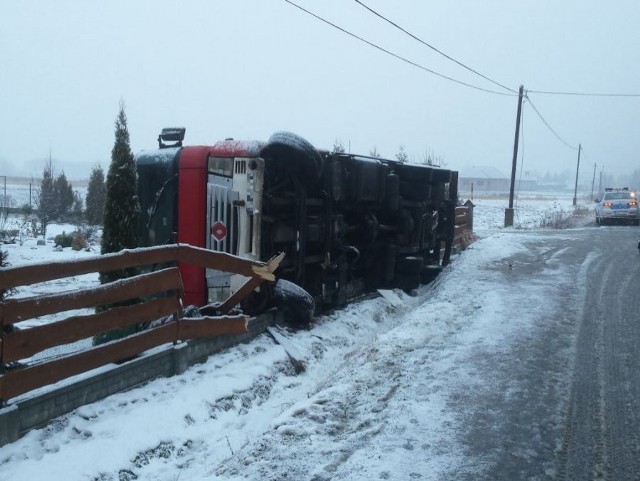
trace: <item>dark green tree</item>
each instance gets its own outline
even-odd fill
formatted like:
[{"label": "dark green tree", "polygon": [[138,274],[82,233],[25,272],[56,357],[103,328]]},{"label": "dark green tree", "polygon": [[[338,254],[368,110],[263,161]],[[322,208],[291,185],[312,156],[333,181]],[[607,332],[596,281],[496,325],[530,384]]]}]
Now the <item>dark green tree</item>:
[{"label": "dark green tree", "polygon": [[53,187],[54,192],[55,214],[55,219],[61,219],[67,216],[73,206],[75,199],[71,184],[68,181],[63,170],[55,179]]},{"label": "dark green tree", "polygon": [[[131,149],[124,102],[121,102],[119,113],[115,122],[115,142],[112,150],[111,161],[106,180],[106,195],[101,253],[104,254],[117,252],[123,249],[139,247],[138,230],[138,224],[140,217],[140,206],[137,191],[137,175],[135,161]],[[114,278],[106,277],[102,282],[106,282],[122,277],[121,275]]]},{"label": "dark green tree", "polygon": [[92,169],[89,180],[85,202],[86,204],[86,214],[87,222],[91,225],[102,225],[104,216],[104,211],[107,191],[105,181],[103,169],[99,166],[97,166]]},{"label": "dark green tree", "polygon": [[[8,218],[8,212],[7,207],[3,205],[0,209],[0,240],[4,240],[4,235],[1,233],[5,232],[5,226],[7,222]],[[0,267],[6,267],[9,265],[7,261],[8,257],[8,251],[0,249]],[[13,289],[7,289],[0,287],[0,301],[4,300],[5,297],[13,292]]]},{"label": "dark green tree", "polygon": [[46,237],[46,230],[48,225],[55,219],[57,212],[56,199],[54,181],[53,163],[51,157],[44,165],[42,179],[37,195],[36,202],[36,214],[39,224],[39,230],[43,237]]},{"label": "dark green tree", "polygon": [[[106,199],[104,208],[103,231],[101,250],[102,254],[113,253],[125,249],[135,248],[139,246],[138,235],[138,224],[140,216],[140,207],[137,192],[137,175],[135,162],[131,149],[124,102],[121,101],[119,113],[115,122],[115,140],[111,155],[111,161],[106,180]],[[94,337],[94,344],[98,344],[129,335],[145,328],[144,324],[136,324],[121,330],[111,331]],[[103,284],[131,276],[137,273],[136,269],[127,269],[100,273],[100,280]],[[118,305],[131,304],[137,302],[133,300]],[[97,310],[103,310],[113,306],[102,306]]]},{"label": "dark green tree", "polygon": [[72,207],[71,211],[73,218],[74,222],[78,223],[82,222],[84,216],[83,207],[83,201],[80,195],[77,191],[73,191],[73,198],[74,198]]},{"label": "dark green tree", "polygon": [[[8,252],[0,249],[0,267],[4,267],[8,266],[7,257],[8,259]],[[0,288],[0,301],[4,300],[5,297],[13,292],[13,289],[10,289]]]}]

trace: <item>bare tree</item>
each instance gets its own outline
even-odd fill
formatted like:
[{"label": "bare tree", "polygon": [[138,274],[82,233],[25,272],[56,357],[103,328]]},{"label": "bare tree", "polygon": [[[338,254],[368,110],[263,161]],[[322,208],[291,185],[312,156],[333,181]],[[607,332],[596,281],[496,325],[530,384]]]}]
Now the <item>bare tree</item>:
[{"label": "bare tree", "polygon": [[438,167],[442,167],[446,165],[446,163],[442,157],[435,154],[433,150],[426,146],[421,161],[421,163],[426,165]]}]

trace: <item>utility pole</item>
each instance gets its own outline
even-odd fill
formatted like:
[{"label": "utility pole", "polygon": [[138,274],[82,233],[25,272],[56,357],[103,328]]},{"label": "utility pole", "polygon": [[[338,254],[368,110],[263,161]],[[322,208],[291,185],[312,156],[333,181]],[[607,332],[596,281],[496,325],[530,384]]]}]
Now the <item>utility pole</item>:
[{"label": "utility pole", "polygon": [[597,168],[597,164],[595,162],[594,165],[594,169],[592,182],[591,191],[591,195],[590,200],[593,201],[594,199],[594,189],[596,172]]},{"label": "utility pole", "polygon": [[582,144],[579,144],[578,153],[577,165],[576,174],[575,185],[573,201],[573,206],[576,206],[577,202],[577,195],[578,177],[580,161],[581,145]]},{"label": "utility pole", "polygon": [[602,192],[602,188],[603,174],[604,167],[601,167],[600,172],[599,178],[599,182],[598,193],[600,193]]},{"label": "utility pole", "polygon": [[505,211],[505,217],[504,226],[508,227],[513,225],[514,213],[513,205],[517,159],[521,118],[522,102],[524,89],[523,85],[520,85],[519,90],[517,113],[515,135],[513,151],[512,165],[509,200],[509,207]]}]

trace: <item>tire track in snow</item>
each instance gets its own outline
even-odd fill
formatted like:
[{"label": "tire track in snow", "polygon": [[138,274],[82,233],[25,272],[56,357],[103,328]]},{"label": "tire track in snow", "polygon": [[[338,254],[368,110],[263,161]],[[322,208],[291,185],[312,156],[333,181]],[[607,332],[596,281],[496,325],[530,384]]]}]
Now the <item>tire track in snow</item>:
[{"label": "tire track in snow", "polygon": [[[637,279],[640,274],[640,262],[635,251],[635,230],[615,229],[600,229],[593,238],[602,254],[589,268],[586,277],[588,286],[581,315],[571,392],[564,435],[558,455],[558,479],[564,481],[579,481],[598,480],[627,481],[640,479],[640,378],[640,328],[638,324],[638,292]],[[612,250],[611,245],[622,246]]]}]

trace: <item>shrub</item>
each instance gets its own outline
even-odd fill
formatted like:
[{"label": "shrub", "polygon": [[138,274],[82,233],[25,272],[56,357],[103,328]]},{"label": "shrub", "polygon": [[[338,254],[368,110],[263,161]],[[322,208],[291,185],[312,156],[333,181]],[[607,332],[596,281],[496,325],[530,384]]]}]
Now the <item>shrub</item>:
[{"label": "shrub", "polygon": [[83,249],[87,247],[87,240],[83,232],[79,231],[75,231],[72,235],[71,247],[74,251],[78,251]]},{"label": "shrub", "polygon": [[16,243],[19,233],[18,229],[2,229],[4,230],[0,230],[0,242],[6,244],[12,244]]},{"label": "shrub", "polygon": [[[0,267],[8,267],[9,265],[8,260],[7,262],[8,256],[8,252],[3,250],[0,250]],[[15,292],[16,291],[12,288],[10,289],[6,289],[0,288],[0,301],[4,300],[5,298]]]},{"label": "shrub", "polygon": [[584,219],[589,215],[589,208],[577,207],[572,210],[565,210],[554,204],[554,208],[548,211],[542,216],[539,224],[541,228],[560,229],[574,228],[584,223]]},{"label": "shrub", "polygon": [[55,236],[54,240],[54,244],[63,248],[71,247],[73,242],[73,234],[68,234],[64,231],[60,234]]}]

